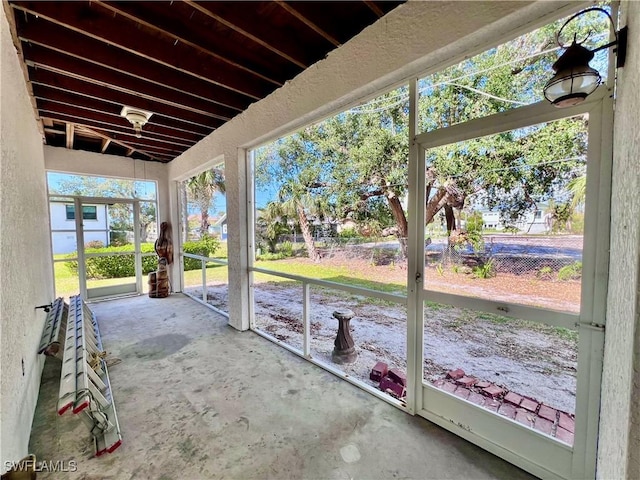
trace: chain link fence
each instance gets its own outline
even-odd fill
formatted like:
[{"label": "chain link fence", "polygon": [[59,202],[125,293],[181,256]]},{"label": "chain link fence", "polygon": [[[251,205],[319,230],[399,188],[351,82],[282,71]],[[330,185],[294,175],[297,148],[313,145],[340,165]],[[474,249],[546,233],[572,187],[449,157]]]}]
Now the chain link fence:
[{"label": "chain link fence", "polygon": [[[427,267],[437,269],[452,269],[456,271],[469,273],[478,268],[486,268],[488,276],[504,273],[516,275],[528,275],[543,279],[575,280],[581,277],[583,239],[582,235],[557,234],[553,235],[529,235],[492,234],[483,236],[473,244],[466,242],[451,246],[446,237],[429,238],[425,243],[425,263]],[[372,266],[394,264],[402,266],[407,261],[402,254],[399,241],[386,239],[319,237],[314,239],[323,259],[339,258],[347,261],[351,259],[364,259],[369,261]],[[297,240],[296,244],[302,249],[304,244],[301,238],[286,238],[280,239],[289,241]]]}]

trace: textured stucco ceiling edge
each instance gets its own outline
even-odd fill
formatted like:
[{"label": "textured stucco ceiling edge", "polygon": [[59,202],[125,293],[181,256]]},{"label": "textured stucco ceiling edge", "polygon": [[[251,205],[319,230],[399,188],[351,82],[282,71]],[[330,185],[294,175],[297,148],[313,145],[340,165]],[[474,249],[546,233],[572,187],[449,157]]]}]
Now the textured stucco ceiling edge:
[{"label": "textured stucco ceiling edge", "polygon": [[[578,10],[594,2],[556,1],[532,2],[434,2],[428,12],[424,8],[425,2],[409,2],[397,8],[323,59],[261,101],[251,105],[247,110],[224,125],[168,164],[170,179],[184,178],[187,172],[198,172],[214,158],[238,147],[253,148],[370,99],[414,77],[440,70],[537,27]],[[450,27],[461,15],[476,16],[483,11],[482,24],[472,22],[466,26]],[[345,85],[342,92],[337,91],[342,79]],[[443,16],[451,16],[451,22],[443,22]]]}]

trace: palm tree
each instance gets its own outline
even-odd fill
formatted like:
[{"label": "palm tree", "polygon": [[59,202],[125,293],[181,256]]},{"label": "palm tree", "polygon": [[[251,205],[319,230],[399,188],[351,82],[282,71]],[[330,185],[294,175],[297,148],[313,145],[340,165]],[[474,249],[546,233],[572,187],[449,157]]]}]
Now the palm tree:
[{"label": "palm tree", "polygon": [[200,236],[203,237],[208,234],[209,226],[209,210],[211,206],[213,197],[216,192],[226,193],[224,172],[218,168],[214,168],[205,171],[187,180],[186,185],[189,192],[200,209]]},{"label": "palm tree", "polygon": [[582,175],[571,180],[567,185],[568,190],[572,195],[571,205],[573,210],[578,210],[584,207],[585,200],[586,196],[586,175]]},{"label": "palm tree", "polygon": [[320,261],[320,255],[315,245],[307,211],[318,208],[318,203],[304,186],[294,181],[289,181],[282,186],[279,194],[279,198],[283,213],[287,216],[292,217],[297,217],[298,223],[304,239],[309,259],[316,261]]},{"label": "palm tree", "polygon": [[289,232],[289,228],[287,224],[287,218],[282,203],[276,202],[270,202],[263,208],[258,210],[258,215],[256,221],[259,235],[266,241],[269,253],[275,253],[278,239],[281,235]]}]

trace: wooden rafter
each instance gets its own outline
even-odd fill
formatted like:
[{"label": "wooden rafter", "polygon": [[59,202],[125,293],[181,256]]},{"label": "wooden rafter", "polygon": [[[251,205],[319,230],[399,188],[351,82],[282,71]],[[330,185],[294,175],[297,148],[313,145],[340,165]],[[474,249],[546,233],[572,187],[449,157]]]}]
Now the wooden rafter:
[{"label": "wooden rafter", "polygon": [[369,0],[363,0],[366,5],[376,14],[378,18],[381,18],[384,14],[384,13],[373,1]]},{"label": "wooden rafter", "polygon": [[24,55],[19,37],[17,32],[17,28],[12,8],[7,1],[2,1],[2,7],[5,13],[5,18],[7,19],[13,44],[21,61],[20,62],[21,67],[31,103],[35,114],[37,125],[42,137],[44,143],[45,137],[44,126],[39,115],[35,99],[33,96],[32,88],[29,77],[27,67],[24,61]]},{"label": "wooden rafter", "polygon": [[[133,152],[137,151],[137,149],[131,146],[127,143],[112,138],[107,135],[103,134],[92,129],[84,126],[78,125],[78,129],[82,131],[83,130],[91,133],[97,137],[102,138],[111,142],[119,145]],[[158,158],[146,153],[145,155],[149,157],[154,160],[159,161]]]},{"label": "wooden rafter", "polygon": [[293,7],[289,4],[282,0],[275,0],[275,4],[276,3],[293,16],[299,20],[324,38],[336,47],[340,47],[341,43],[331,35],[322,29],[317,25],[309,19],[304,16]]},{"label": "wooden rafter", "polygon": [[66,126],[66,148],[69,149],[73,149],[74,139],[74,124],[72,123],[67,123]]},{"label": "wooden rafter", "polygon": [[281,86],[283,83],[244,65],[216,53],[182,36],[171,32],[166,29],[145,20],[138,15],[135,15],[125,10],[127,4],[118,5],[105,2],[98,0],[93,0],[93,3],[140,24],[161,34],[175,42],[180,42],[193,48],[206,55],[211,56],[232,66],[264,80],[272,83],[277,86]]},{"label": "wooden rafter", "polygon": [[101,148],[101,153],[105,153],[111,142],[111,139],[109,138],[103,138],[103,140]]},{"label": "wooden rafter", "polygon": [[[65,97],[60,97],[57,99],[53,99],[36,96],[40,111],[56,111],[68,115],[81,117],[99,121],[112,126],[124,129],[132,134],[134,133],[129,123],[119,115],[119,112],[100,107],[101,103],[91,104],[87,103],[80,105]],[[157,141],[185,146],[190,146],[201,139],[203,135],[197,135],[187,130],[183,131],[160,124],[149,122],[145,128],[147,131],[152,132],[158,136]]]},{"label": "wooden rafter", "polygon": [[[78,15],[74,16],[53,2],[21,2],[11,4],[14,9],[25,12],[38,19],[68,30],[62,35],[68,36],[69,31],[73,32],[102,43],[106,46],[115,47],[141,58],[158,64],[209,83],[243,95],[254,100],[258,100],[272,89],[257,84],[256,80],[251,81],[239,72],[234,72],[219,66],[220,61],[203,62],[189,51],[180,56],[181,60],[180,65],[176,64],[175,59],[178,52],[169,51],[164,45],[157,41],[157,37],[142,38],[142,33],[137,32],[138,37],[134,39],[124,35],[123,31],[106,22],[103,17],[98,16],[94,17],[90,32],[80,19]],[[54,42],[61,37],[48,31],[44,31],[50,42]],[[44,25],[36,26],[41,30],[50,30]],[[78,2],[70,2],[66,5],[75,5],[84,6]],[[174,44],[175,49],[179,48],[179,44]],[[140,45],[144,45],[144,52]]]},{"label": "wooden rafter", "polygon": [[[69,102],[83,105],[101,111],[107,111],[119,114],[123,104],[149,111],[155,104],[137,102],[130,96],[119,97],[118,94],[114,97],[102,92],[101,87],[97,87],[84,83],[71,81],[67,83],[55,82],[59,85],[51,85],[34,81],[34,95],[38,98],[48,99],[56,101]],[[160,108],[153,112],[156,116],[155,120],[165,126],[177,131],[184,131],[196,137],[209,132],[223,123],[219,120],[191,114],[187,112],[182,116],[171,110]],[[157,121],[160,117],[162,122]]]},{"label": "wooden rafter", "polygon": [[249,32],[234,23],[229,21],[224,18],[192,0],[184,0],[182,1],[201,13],[233,30],[260,45],[266,48],[303,69],[307,68],[308,65],[294,58],[290,55],[268,42]]}]

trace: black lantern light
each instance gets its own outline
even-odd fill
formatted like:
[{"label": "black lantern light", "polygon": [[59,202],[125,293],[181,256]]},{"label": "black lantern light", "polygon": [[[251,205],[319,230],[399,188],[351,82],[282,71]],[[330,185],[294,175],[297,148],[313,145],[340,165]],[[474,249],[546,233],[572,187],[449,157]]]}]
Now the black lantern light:
[{"label": "black lantern light", "polygon": [[578,43],[575,37],[569,48],[562,45],[560,38],[563,30],[571,21],[584,14],[591,11],[597,11],[605,14],[615,28],[613,20],[607,11],[598,7],[592,7],[576,14],[567,20],[557,34],[557,41],[559,46],[567,49],[553,65],[554,75],[547,83],[544,88],[544,97],[555,106],[561,108],[576,105],[584,101],[600,85],[601,79],[600,73],[588,65],[594,56],[595,52],[617,45],[617,60],[616,64],[618,68],[624,66],[626,52],[627,26],[615,33],[615,40],[594,50],[590,50]]}]

